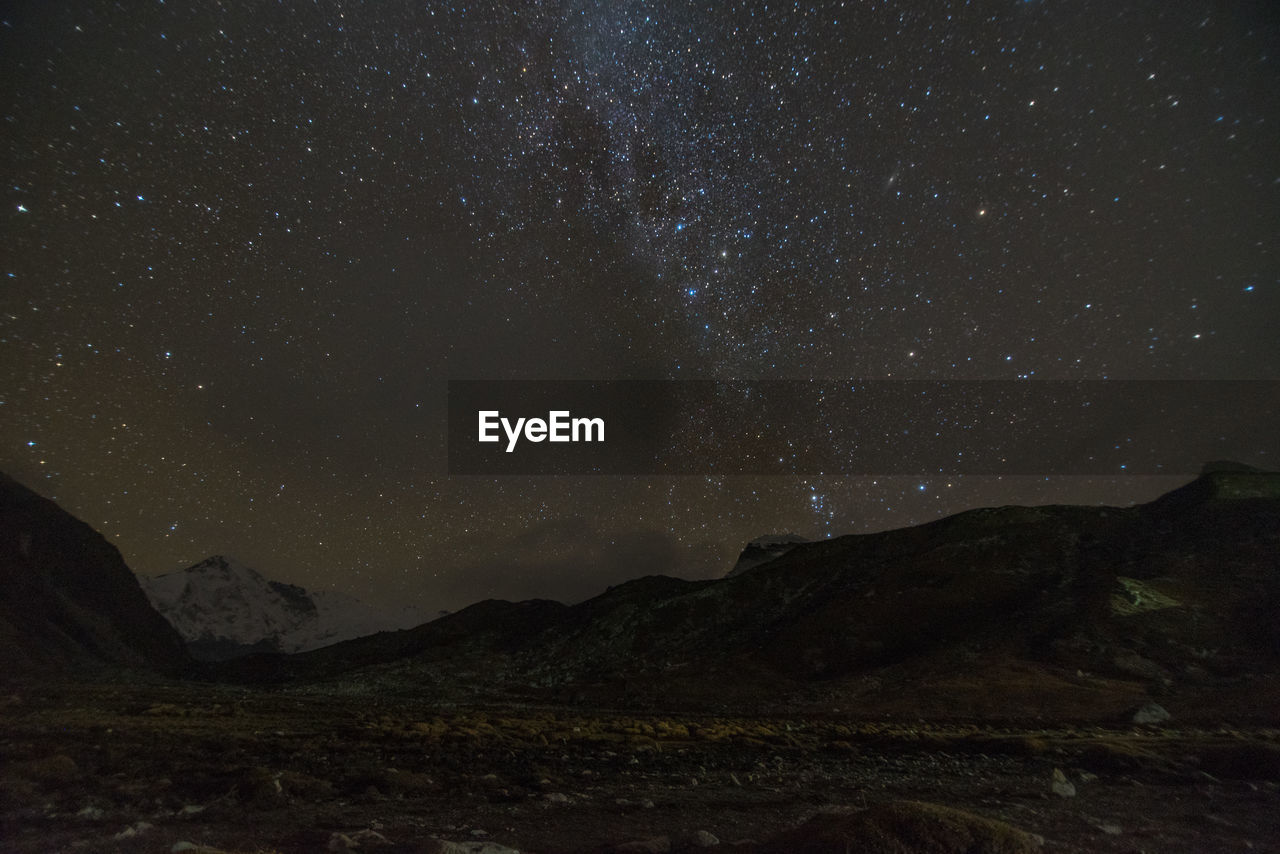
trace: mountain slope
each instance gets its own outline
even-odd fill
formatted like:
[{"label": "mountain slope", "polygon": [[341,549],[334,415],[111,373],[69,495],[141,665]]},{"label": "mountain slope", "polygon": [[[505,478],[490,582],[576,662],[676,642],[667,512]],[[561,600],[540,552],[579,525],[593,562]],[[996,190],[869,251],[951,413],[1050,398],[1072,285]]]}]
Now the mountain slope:
[{"label": "mountain slope", "polygon": [[236,560],[218,555],[180,571],[139,580],[154,606],[183,636],[195,657],[205,660],[217,660],[255,652],[300,652],[382,631],[404,628],[425,621],[417,611],[406,608],[394,613],[382,612],[354,598],[335,591],[308,591],[301,587],[270,580]]},{"label": "mountain slope", "polygon": [[[577,700],[602,705],[731,708],[806,705],[947,716],[1112,717],[1143,698],[1178,697],[1187,707],[1232,706],[1241,714],[1275,714],[1259,692],[1273,691],[1280,645],[1274,614],[1280,609],[1280,475],[1216,471],[1147,505],[1128,508],[1056,506],[979,509],[912,528],[797,545],[786,554],[730,578],[696,582],[658,577],[630,581],[576,607],[538,608],[538,619],[512,626],[508,603],[485,603],[410,633],[397,645],[352,642],[262,667],[278,678],[330,677],[354,668],[347,681],[370,690],[449,689],[499,696]],[[463,645],[449,631],[465,622],[494,641]]]},{"label": "mountain slope", "polygon": [[168,673],[178,672],[191,664],[179,635],[151,606],[117,549],[87,524],[8,477],[0,473],[0,624],[0,669],[6,676],[18,673],[48,673],[110,665],[153,669]]}]

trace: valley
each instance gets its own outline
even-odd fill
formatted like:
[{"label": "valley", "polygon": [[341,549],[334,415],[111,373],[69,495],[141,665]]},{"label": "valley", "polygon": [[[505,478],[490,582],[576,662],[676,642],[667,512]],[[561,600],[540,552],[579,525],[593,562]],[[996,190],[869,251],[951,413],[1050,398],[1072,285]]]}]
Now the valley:
[{"label": "valley", "polygon": [[[655,714],[527,705],[462,708],[428,699],[387,699],[348,691],[243,689],[157,681],[26,686],[6,696],[0,716],[5,769],[0,778],[5,851],[169,852],[182,842],[227,852],[438,851],[437,840],[535,852],[699,850],[714,836],[713,850],[760,852],[816,815],[846,816],[877,804],[917,800],[963,810],[1042,838],[1046,852],[1280,851],[1280,730],[1260,726],[1002,725],[863,720],[839,714],[760,717]],[[943,840],[920,851],[958,851]]]}]

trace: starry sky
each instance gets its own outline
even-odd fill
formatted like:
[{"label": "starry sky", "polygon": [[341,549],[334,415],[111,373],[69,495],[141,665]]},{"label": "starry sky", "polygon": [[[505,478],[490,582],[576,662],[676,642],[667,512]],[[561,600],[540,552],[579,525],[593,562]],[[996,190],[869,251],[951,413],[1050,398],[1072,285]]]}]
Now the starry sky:
[{"label": "starry sky", "polygon": [[1272,4],[1185,2],[778,3],[530,2],[97,2],[0,4],[0,79],[5,187],[0,303],[0,467],[107,534],[138,573],[158,574],[228,552],[276,579],[434,610],[490,597],[580,599],[627,578],[659,572],[693,578],[722,575],[748,538],[787,530],[811,537],[881,530],[991,504],[1146,501],[1184,479],[1140,476],[449,477],[445,470],[444,397],[448,379],[1280,379],[1280,74],[1280,15]]}]

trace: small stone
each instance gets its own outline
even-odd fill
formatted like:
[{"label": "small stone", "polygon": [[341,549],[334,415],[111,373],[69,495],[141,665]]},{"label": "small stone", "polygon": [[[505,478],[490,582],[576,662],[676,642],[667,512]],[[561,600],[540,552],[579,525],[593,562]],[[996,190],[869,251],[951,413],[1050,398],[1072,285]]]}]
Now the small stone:
[{"label": "small stone", "polygon": [[436,839],[429,839],[417,850],[424,854],[520,854],[516,850],[491,842],[458,842]]},{"label": "small stone", "polygon": [[348,835],[348,838],[359,848],[385,846],[389,846],[392,844],[389,839],[377,831],[370,829],[364,829]]},{"label": "small stone", "polygon": [[1053,777],[1051,785],[1053,793],[1065,798],[1076,796],[1076,791],[1075,786],[1068,780],[1063,772],[1059,769],[1055,768],[1053,773]]},{"label": "small stone", "polygon": [[113,840],[122,840],[136,837],[145,833],[154,826],[146,821],[140,821],[113,836]]},{"label": "small stone", "polygon": [[720,845],[720,840],[713,834],[705,830],[700,829],[695,832],[690,839],[690,843],[693,847],[704,848],[714,847]]},{"label": "small stone", "polygon": [[1157,724],[1170,720],[1171,716],[1169,712],[1157,703],[1148,703],[1135,712],[1133,716],[1133,723],[1138,724]]},{"label": "small stone", "polygon": [[89,820],[98,820],[102,819],[104,815],[104,811],[100,808],[93,806],[86,806],[75,814],[79,818]]}]

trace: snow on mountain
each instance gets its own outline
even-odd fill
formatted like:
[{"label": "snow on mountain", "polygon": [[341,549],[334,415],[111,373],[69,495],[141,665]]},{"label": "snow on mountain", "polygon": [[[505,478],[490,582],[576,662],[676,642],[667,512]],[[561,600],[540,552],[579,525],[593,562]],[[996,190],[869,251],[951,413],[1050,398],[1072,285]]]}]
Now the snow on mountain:
[{"label": "snow on mountain", "polygon": [[428,621],[422,613],[407,607],[391,610],[379,609],[337,591],[309,591],[301,587],[267,579],[253,569],[231,558],[215,555],[189,568],[154,577],[138,578],[153,606],[174,626],[197,658],[220,659],[258,651],[299,652],[382,631],[408,628]]},{"label": "snow on mountain", "polygon": [[747,570],[776,559],[791,550],[797,545],[807,543],[812,541],[793,533],[764,535],[749,542],[739,556],[734,566],[724,577],[736,576]]}]

